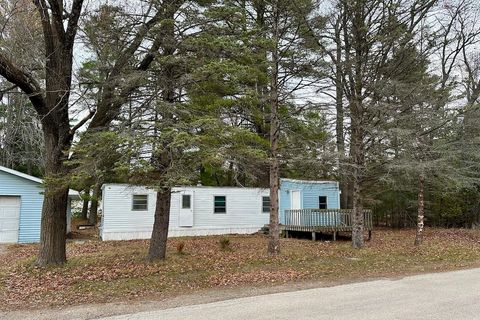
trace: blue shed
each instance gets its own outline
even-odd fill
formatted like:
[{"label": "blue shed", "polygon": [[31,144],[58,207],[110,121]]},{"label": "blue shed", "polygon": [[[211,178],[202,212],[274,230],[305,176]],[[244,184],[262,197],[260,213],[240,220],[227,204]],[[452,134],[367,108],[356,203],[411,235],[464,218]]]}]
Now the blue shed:
[{"label": "blue shed", "polygon": [[281,179],[280,182],[279,201],[280,221],[281,224],[285,224],[285,210],[294,209],[340,209],[340,194],[339,183],[335,181],[313,181],[289,179]]},{"label": "blue shed", "polygon": [[[11,169],[0,166],[0,243],[27,243],[38,242],[40,238],[41,215],[43,202],[43,180]],[[70,189],[69,196],[69,200],[78,198],[78,193]],[[69,229],[70,207],[70,200],[67,210],[67,229]]]}]

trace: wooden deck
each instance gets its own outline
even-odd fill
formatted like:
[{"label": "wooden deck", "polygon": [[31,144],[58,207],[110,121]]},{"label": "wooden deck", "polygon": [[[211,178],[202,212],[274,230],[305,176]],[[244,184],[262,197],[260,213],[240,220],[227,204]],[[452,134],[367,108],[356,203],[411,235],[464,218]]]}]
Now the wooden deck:
[{"label": "wooden deck", "polygon": [[[305,232],[312,232],[312,238],[315,239],[315,233],[320,232],[332,232],[335,240],[338,232],[351,232],[353,228],[353,210],[349,209],[329,209],[325,210],[319,209],[300,209],[296,210],[285,210],[285,223],[282,227],[288,237],[288,231]],[[364,210],[364,228],[369,231],[369,238],[373,227],[372,210]]]}]

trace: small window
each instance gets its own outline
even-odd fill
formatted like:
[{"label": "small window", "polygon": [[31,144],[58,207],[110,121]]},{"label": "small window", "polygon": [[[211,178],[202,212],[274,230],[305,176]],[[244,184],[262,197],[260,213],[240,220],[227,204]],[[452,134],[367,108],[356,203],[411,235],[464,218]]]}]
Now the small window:
[{"label": "small window", "polygon": [[214,196],[214,213],[226,213],[226,196]]},{"label": "small window", "polygon": [[266,196],[262,197],[262,212],[265,213],[269,213],[270,211],[270,198],[269,196]]},{"label": "small window", "polygon": [[132,202],[132,210],[135,211],[144,211],[148,210],[148,195],[133,195]]},{"label": "small window", "polygon": [[191,195],[182,195],[182,209],[191,209]]},{"label": "small window", "polygon": [[328,209],[327,202],[327,197],[325,196],[319,196],[319,209]]}]

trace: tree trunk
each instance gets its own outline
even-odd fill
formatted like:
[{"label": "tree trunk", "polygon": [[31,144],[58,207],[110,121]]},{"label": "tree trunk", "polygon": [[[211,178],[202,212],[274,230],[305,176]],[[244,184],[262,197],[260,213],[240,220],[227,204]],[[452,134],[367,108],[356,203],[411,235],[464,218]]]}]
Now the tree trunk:
[{"label": "tree trunk", "polygon": [[335,60],[335,86],[336,96],[335,100],[336,112],[336,122],[335,126],[337,151],[338,155],[338,164],[340,180],[339,186],[341,191],[340,197],[341,199],[340,203],[343,208],[349,208],[349,201],[348,197],[349,195],[348,188],[349,188],[347,176],[343,167],[345,159],[345,149],[344,116],[344,110],[343,99],[344,95],[343,90],[343,79],[342,54],[341,21],[341,17],[339,14],[335,27],[335,41],[336,45]]},{"label": "tree trunk", "polygon": [[278,157],[280,133],[280,123],[278,111],[279,105],[279,82],[278,84],[279,70],[278,41],[279,37],[279,16],[278,7],[274,6],[274,24],[273,28],[276,45],[272,52],[272,66],[271,84],[270,101],[271,105],[270,120],[270,201],[269,241],[267,251],[269,255],[277,255],[280,253],[279,216],[279,210],[278,195],[280,170]]},{"label": "tree trunk", "polygon": [[90,200],[90,187],[86,187],[84,191],[84,196],[82,210],[80,219],[82,220],[86,220],[88,216],[88,212]]},{"label": "tree trunk", "polygon": [[[362,1],[353,1],[351,9],[345,8],[346,14],[349,10],[353,10],[353,18],[351,30],[348,31],[348,14],[343,15],[343,26],[346,51],[345,58],[345,63],[347,66],[350,89],[349,97],[351,121],[351,155],[353,167],[353,188],[352,192],[353,206],[353,219],[352,242],[353,248],[363,248],[364,244],[364,221],[362,191],[363,178],[365,167],[365,155],[366,151],[364,137],[365,139],[365,126],[367,125],[365,115],[364,96],[364,69],[368,59],[367,44],[367,29],[365,25],[365,3]],[[349,37],[348,32],[352,33],[352,41],[354,52],[354,58],[351,62]]]},{"label": "tree trunk", "polygon": [[276,255],[280,253],[280,248],[279,211],[279,201],[278,197],[279,185],[279,166],[278,159],[274,158],[271,163],[270,172],[270,216],[269,233],[268,254],[272,255]]},{"label": "tree trunk", "polygon": [[353,219],[352,240],[352,244],[353,248],[360,249],[358,248],[363,248],[364,244],[364,221],[363,206],[361,196],[361,186],[358,178],[354,178],[353,189]]},{"label": "tree trunk", "polygon": [[149,247],[148,258],[151,261],[164,260],[166,256],[166,252],[168,232],[170,214],[171,196],[171,188],[161,188],[157,193],[156,206],[154,220],[154,224]]},{"label": "tree trunk", "polygon": [[63,152],[58,146],[58,137],[54,131],[50,130],[51,128],[44,126],[46,160],[45,165],[46,179],[41,219],[40,244],[37,262],[38,266],[45,266],[53,264],[62,264],[66,262],[66,245],[67,219],[66,215],[69,189],[63,182],[56,179],[62,179],[66,171],[63,165]]},{"label": "tree trunk", "polygon": [[417,227],[415,240],[414,245],[417,246],[421,245],[423,243],[424,227],[424,195],[425,177],[423,173],[419,175],[418,186],[418,206]]},{"label": "tree trunk", "polygon": [[[363,140],[363,131],[359,120],[359,116],[354,113],[352,115],[352,123],[351,127],[352,135],[352,141],[351,149],[352,147],[353,167],[353,218],[352,241],[353,248],[363,248],[364,244],[364,217],[362,195],[362,179],[365,162],[365,148]],[[355,109],[360,107],[357,106]]]},{"label": "tree trunk", "polygon": [[66,262],[66,232],[67,230],[66,215],[68,196],[68,188],[62,187],[64,188],[51,187],[47,184],[45,188],[44,203],[43,201],[41,228],[40,243],[40,248],[37,263],[40,266],[44,266],[52,264],[62,264]]},{"label": "tree trunk", "polygon": [[95,186],[92,197],[89,218],[89,224],[95,225],[97,224],[98,216],[98,203],[101,196],[101,190],[102,184],[98,182]]}]

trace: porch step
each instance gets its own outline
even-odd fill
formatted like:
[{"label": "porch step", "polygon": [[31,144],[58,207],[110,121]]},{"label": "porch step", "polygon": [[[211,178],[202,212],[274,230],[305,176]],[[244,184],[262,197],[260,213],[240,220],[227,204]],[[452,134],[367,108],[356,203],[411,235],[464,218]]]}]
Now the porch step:
[{"label": "porch step", "polygon": [[267,224],[263,226],[258,232],[258,234],[267,235],[269,234],[269,225]]}]

